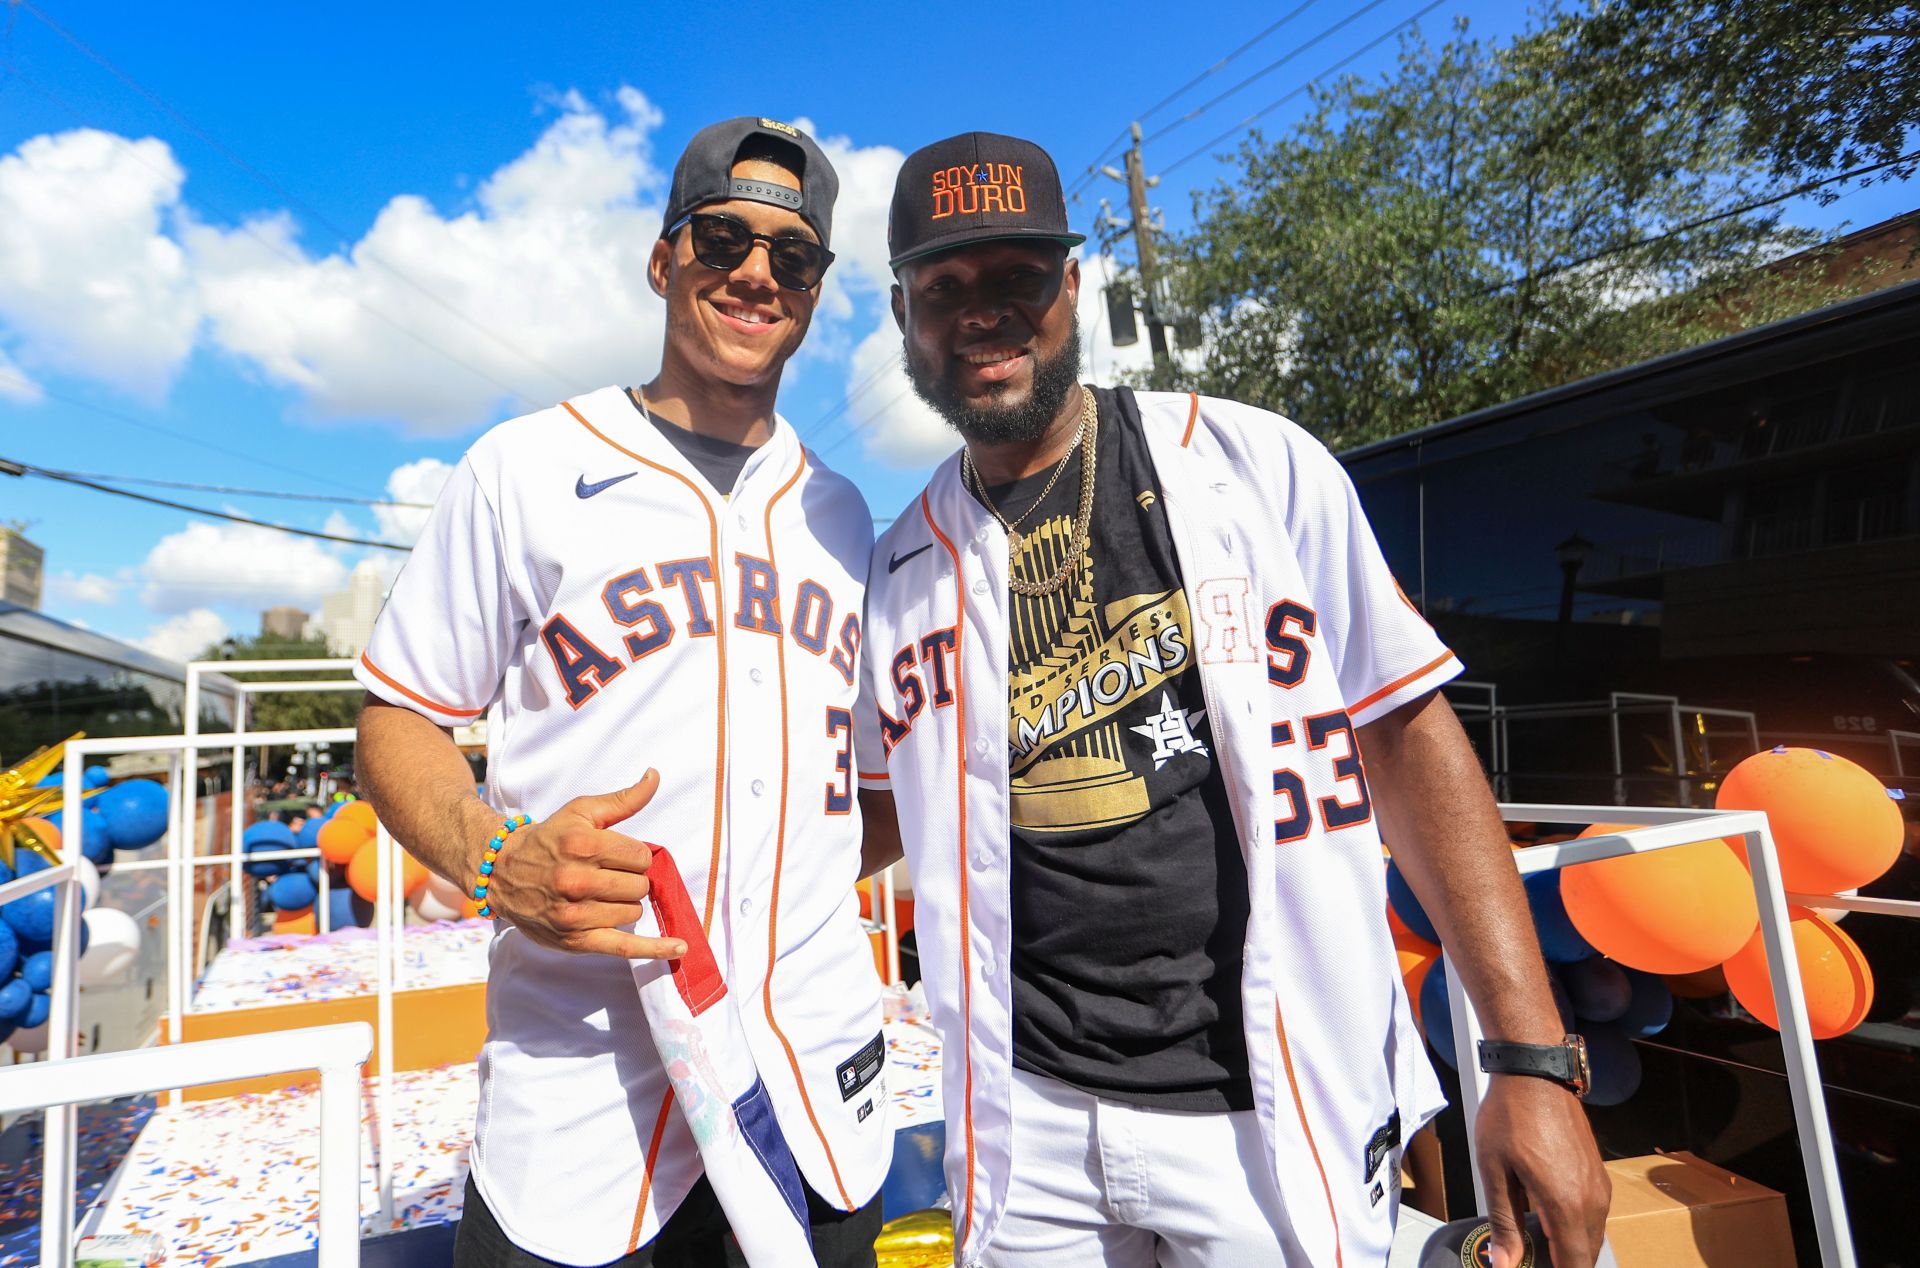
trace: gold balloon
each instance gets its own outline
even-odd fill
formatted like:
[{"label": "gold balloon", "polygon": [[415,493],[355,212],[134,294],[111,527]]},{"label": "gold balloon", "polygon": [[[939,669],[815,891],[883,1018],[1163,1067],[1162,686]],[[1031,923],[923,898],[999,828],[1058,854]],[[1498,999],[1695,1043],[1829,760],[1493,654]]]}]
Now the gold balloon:
[{"label": "gold balloon", "polygon": [[950,1268],[954,1258],[952,1212],[935,1208],[913,1212],[885,1223],[875,1244],[878,1268]]}]

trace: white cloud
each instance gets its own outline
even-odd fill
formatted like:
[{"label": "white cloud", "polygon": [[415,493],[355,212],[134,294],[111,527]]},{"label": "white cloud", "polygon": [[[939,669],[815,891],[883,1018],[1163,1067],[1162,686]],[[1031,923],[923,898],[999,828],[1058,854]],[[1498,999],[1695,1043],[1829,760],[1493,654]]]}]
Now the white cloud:
[{"label": "white cloud", "polygon": [[110,605],[117,602],[128,581],[125,576],[109,577],[90,573],[76,576],[68,571],[50,575],[47,579],[47,597],[50,602],[61,605]]},{"label": "white cloud", "polygon": [[294,244],[294,225],[282,214],[233,231],[194,225],[184,235],[200,279],[213,338],[273,381],[300,389],[318,415],[398,419],[414,431],[451,434],[488,421],[502,403],[519,410],[612,382],[634,382],[651,373],[664,323],[664,310],[645,282],[645,265],[658,229],[663,176],[653,163],[649,138],[661,117],[641,93],[628,87],[619,93],[620,117],[611,121],[573,94],[561,100],[563,112],[531,148],[481,183],[474,208],[448,219],[419,197],[397,196],[382,209],[368,233],[345,253],[310,259]]},{"label": "white cloud", "polygon": [[142,600],[158,612],[186,613],[209,605],[291,606],[312,608],[322,595],[344,588],[348,567],[316,541],[250,525],[191,523],[181,531],[167,536],[154,546],[139,570],[146,584]]},{"label": "white cloud", "polygon": [[[451,465],[434,458],[424,458],[395,468],[386,482],[387,495],[395,501],[432,506],[454,469]],[[412,545],[424,529],[430,511],[385,506],[374,508],[380,539],[398,544]]]},{"label": "white cloud", "polygon": [[[886,233],[893,187],[905,154],[889,146],[858,147],[846,136],[818,137],[811,122],[802,118],[795,125],[816,136],[839,178],[839,190],[834,209],[832,244],[836,259],[828,274],[819,305],[819,317],[829,321],[842,321],[853,316],[854,295],[877,295],[885,300],[894,279],[887,265]],[[802,351],[816,346],[811,337]]]},{"label": "white cloud", "polygon": [[150,138],[133,141],[92,128],[33,137],[0,159],[0,319],[14,334],[15,351],[25,363],[89,376],[151,401],[162,397],[193,346],[200,316],[186,255],[162,227],[177,207],[184,175],[166,143]]},{"label": "white cloud", "polygon": [[231,632],[225,621],[215,612],[203,607],[181,613],[153,627],[145,637],[137,641],[139,646],[156,655],[176,661],[187,661],[227,637]]},{"label": "white cloud", "polygon": [[0,399],[12,403],[26,405],[37,404],[43,397],[43,391],[40,385],[36,382],[9,357],[4,349],[0,349]]}]

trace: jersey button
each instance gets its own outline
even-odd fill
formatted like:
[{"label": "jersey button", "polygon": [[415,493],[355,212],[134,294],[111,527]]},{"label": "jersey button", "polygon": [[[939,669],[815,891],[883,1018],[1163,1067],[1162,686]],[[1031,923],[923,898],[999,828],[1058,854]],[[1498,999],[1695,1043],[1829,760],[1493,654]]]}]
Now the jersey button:
[{"label": "jersey button", "polygon": [[971,588],[976,595],[984,595],[988,593],[989,589],[989,585],[986,580],[982,579],[976,581]]},{"label": "jersey button", "polygon": [[736,523],[739,528],[744,529],[748,526],[747,516],[743,513],[736,515]]},{"label": "jersey button", "polygon": [[763,672],[757,667],[749,670],[749,676],[751,681],[756,684],[762,683],[763,677]]},{"label": "jersey button", "polygon": [[764,780],[756,779],[750,783],[750,790],[755,797],[763,795],[765,788]]},{"label": "jersey button", "polygon": [[752,897],[742,898],[740,905],[740,910],[743,916],[750,916],[754,908],[754,903]]}]

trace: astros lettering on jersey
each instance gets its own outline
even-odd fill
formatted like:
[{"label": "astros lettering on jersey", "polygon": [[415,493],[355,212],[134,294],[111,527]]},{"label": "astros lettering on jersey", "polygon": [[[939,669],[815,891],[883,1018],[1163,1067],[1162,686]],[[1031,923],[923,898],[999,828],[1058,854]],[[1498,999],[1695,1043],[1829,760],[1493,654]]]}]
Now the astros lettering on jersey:
[{"label": "astros lettering on jersey", "polygon": [[[616,387],[496,426],[459,463],[394,589],[355,673],[373,694],[451,727],[488,715],[488,804],[541,818],[575,797],[625,787],[654,766],[660,789],[641,815],[614,830],[671,848],[705,925],[778,1119],[805,1180],[825,1199],[852,1210],[875,1193],[892,1155],[881,1077],[844,1087],[835,1072],[875,1041],[881,1026],[874,963],[857,915],[860,828],[853,776],[853,730],[871,518],[853,485],[819,465],[780,418],[724,499]],[[476,1185],[515,1244],[563,1263],[604,1263],[651,1239],[701,1174],[693,1137],[670,1097],[628,963],[543,948],[502,923],[492,939],[481,1094],[472,1157]]]},{"label": "astros lettering on jersey", "polygon": [[[1137,394],[1180,564],[1191,630],[1161,621],[1156,636],[1052,681],[1009,736],[1007,539],[1003,528],[962,485],[957,454],[877,544],[869,586],[863,674],[874,703],[859,716],[862,787],[893,790],[915,883],[922,970],[943,1037],[948,1179],[963,1260],[974,1263],[993,1239],[1012,1170],[1025,1164],[1009,1109],[1012,1059],[1008,868],[1011,752],[1099,719],[1112,699],[1150,690],[1190,655],[1196,659],[1249,876],[1250,906],[1242,997],[1255,1102],[1301,1267],[1384,1263],[1397,1204],[1398,1150],[1382,1150],[1396,1117],[1408,1137],[1443,1104],[1402,987],[1387,926],[1381,848],[1354,731],[1456,675],[1461,666],[1399,593],[1342,468],[1321,445],[1289,421],[1245,405],[1181,395]],[[1237,1160],[1223,1158],[1219,1184],[1247,1183]],[[1096,628],[1100,614],[1084,613],[1069,626]]]}]

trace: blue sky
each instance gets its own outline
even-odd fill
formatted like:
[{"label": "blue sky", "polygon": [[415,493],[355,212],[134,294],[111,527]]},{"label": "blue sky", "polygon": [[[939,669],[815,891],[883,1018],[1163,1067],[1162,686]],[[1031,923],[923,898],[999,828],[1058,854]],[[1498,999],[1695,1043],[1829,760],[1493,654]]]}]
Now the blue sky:
[{"label": "blue sky", "polygon": [[[829,463],[855,476],[881,518],[903,505],[948,443],[889,366],[898,346],[884,308],[884,206],[900,156],[926,141],[973,127],[1031,136],[1052,150],[1070,182],[1139,114],[1295,7],[1218,0],[1197,19],[1141,3],[1030,7],[1017,16],[940,6],[553,5],[171,6],[34,2],[100,58],[91,58],[26,7],[0,7],[0,458],[70,470],[369,498],[429,498],[445,468],[487,424],[574,391],[648,378],[657,362],[661,309],[639,277],[674,157],[697,127],[737,113],[806,120],[832,152],[844,182],[830,295],[783,387],[781,408]],[[260,609],[282,602],[312,610],[366,552],[246,529],[37,479],[0,480],[0,520],[24,519],[47,552],[49,613],[175,655],[227,632],[255,633]],[[1427,0],[1319,1],[1147,121],[1157,129],[1344,20],[1338,30],[1147,149],[1148,171],[1160,170],[1425,8]],[[150,489],[161,496],[344,535],[406,540],[419,516],[360,507]],[[1831,207],[1796,206],[1801,224],[1870,223],[1914,206],[1913,190],[1872,187]],[[1420,23],[1435,36],[1457,16],[1497,38],[1527,22],[1522,4],[1447,0]],[[1153,197],[1175,229],[1188,222],[1191,193],[1226,171],[1205,155],[1177,168]],[[1092,372],[1106,380],[1123,360],[1107,343],[1087,288]],[[1083,230],[1117,185],[1103,179],[1071,212]],[[1391,38],[1346,69],[1376,75],[1393,62]],[[1304,93],[1262,120],[1274,132],[1307,107]]]}]

